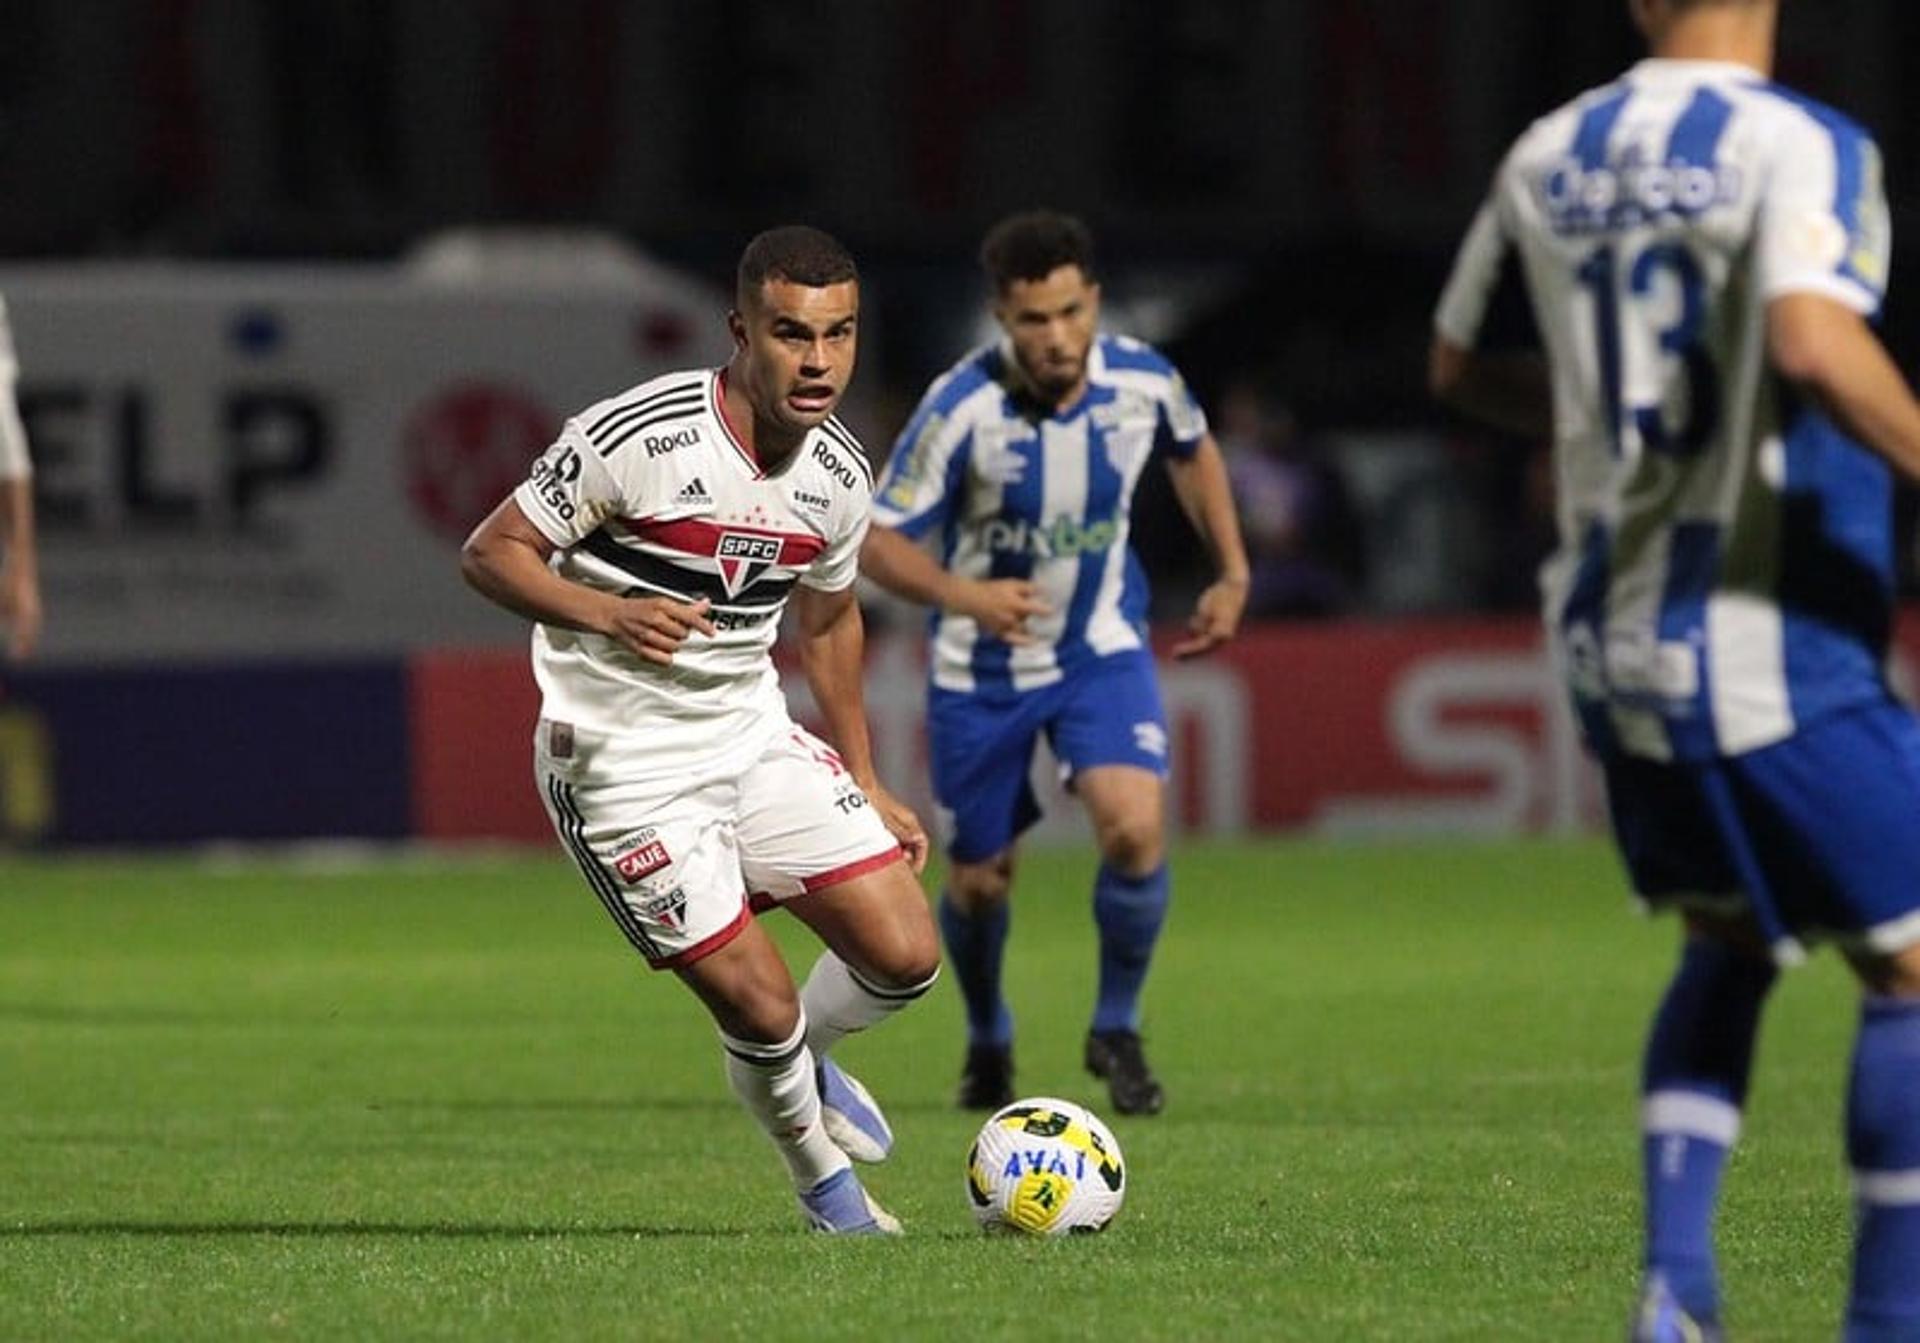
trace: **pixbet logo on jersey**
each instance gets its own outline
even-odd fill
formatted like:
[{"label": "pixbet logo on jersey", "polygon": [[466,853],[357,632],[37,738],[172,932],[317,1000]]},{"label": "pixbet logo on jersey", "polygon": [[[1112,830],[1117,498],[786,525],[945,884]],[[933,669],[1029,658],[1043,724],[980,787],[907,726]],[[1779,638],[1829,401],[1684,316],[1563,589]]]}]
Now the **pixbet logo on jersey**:
[{"label": "pixbet logo on jersey", "polygon": [[781,541],[776,537],[734,532],[723,532],[716,543],[715,556],[725,590],[730,596],[736,595],[759,578],[770,565],[778,562],[781,552]]},{"label": "pixbet logo on jersey", "polygon": [[1070,515],[1061,514],[1045,525],[1031,523],[1024,519],[993,518],[983,526],[980,533],[982,547],[990,552],[1028,554],[1037,559],[1064,558],[1104,552],[1114,544],[1119,532],[1118,518],[1085,524]]}]

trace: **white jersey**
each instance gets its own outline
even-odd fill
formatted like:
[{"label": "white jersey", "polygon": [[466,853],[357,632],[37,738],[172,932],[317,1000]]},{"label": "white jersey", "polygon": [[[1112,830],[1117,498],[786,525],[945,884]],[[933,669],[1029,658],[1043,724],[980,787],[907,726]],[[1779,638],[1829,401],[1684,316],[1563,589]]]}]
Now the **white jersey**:
[{"label": "white jersey", "polygon": [[1735,64],[1651,59],[1535,123],[1512,148],[1467,238],[1435,318],[1440,335],[1460,346],[1474,345],[1505,255],[1516,250],[1552,369],[1560,550],[1543,571],[1543,597],[1589,739],[1597,746],[1665,760],[1737,753],[1778,741],[1818,717],[1884,694],[1881,668],[1891,601],[1891,480],[1884,465],[1778,383],[1766,359],[1767,302],[1789,292],[1821,295],[1873,316],[1883,297],[1891,245],[1878,153],[1856,124]]},{"label": "white jersey", "polygon": [[26,438],[17,410],[16,393],[18,367],[4,299],[0,299],[0,480],[27,478],[31,471]]},{"label": "white jersey", "polygon": [[532,651],[546,721],[632,747],[626,754],[635,774],[680,772],[692,761],[756,757],[770,735],[789,725],[771,653],[786,600],[795,583],[828,592],[852,585],[871,503],[871,471],[858,441],[834,419],[813,431],[779,472],[767,474],[734,435],[721,408],[722,371],[700,370],[662,376],[596,405],[570,421],[512,497],[533,524],[561,550],[553,561],[560,576],[606,592],[710,600],[714,635],[690,634],[667,667],[643,661],[606,637],[536,623]]}]

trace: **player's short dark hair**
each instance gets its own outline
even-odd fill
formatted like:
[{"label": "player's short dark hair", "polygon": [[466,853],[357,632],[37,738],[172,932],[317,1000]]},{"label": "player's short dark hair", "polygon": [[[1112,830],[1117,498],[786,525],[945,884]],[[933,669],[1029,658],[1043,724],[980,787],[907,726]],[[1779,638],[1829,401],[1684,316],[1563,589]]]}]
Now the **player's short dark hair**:
[{"label": "player's short dark hair", "polygon": [[1077,217],[1049,210],[1034,210],[1007,216],[992,227],[983,241],[980,253],[981,264],[996,293],[1003,293],[1013,282],[1041,280],[1062,266],[1075,265],[1089,281],[1095,278],[1094,245],[1090,229]]},{"label": "player's short dark hair", "polygon": [[820,229],[805,225],[784,225],[764,231],[751,240],[740,257],[736,273],[736,302],[743,305],[768,279],[779,279],[815,289],[858,279],[857,266],[850,252],[836,239]]}]

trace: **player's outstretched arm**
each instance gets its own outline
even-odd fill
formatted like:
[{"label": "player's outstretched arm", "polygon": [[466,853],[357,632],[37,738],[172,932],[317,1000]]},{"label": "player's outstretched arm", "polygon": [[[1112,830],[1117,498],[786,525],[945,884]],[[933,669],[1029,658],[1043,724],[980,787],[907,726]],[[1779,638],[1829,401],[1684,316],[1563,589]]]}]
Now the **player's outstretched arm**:
[{"label": "player's outstretched arm", "polygon": [[874,524],[865,539],[860,558],[861,571],[889,591],[904,598],[974,619],[985,632],[1007,643],[1018,645],[1032,642],[1025,622],[1052,612],[1034,583],[1018,579],[975,580],[950,573],[909,537],[893,529]]},{"label": "player's outstretched arm", "polygon": [[1767,310],[1768,357],[1777,372],[1826,411],[1847,434],[1877,453],[1910,479],[1920,481],[1920,405],[1895,363],[1864,318],[1845,304],[1813,292],[1793,292],[1771,300]]},{"label": "player's outstretched arm", "polygon": [[548,563],[556,548],[529,520],[512,497],[508,497],[475,529],[462,548],[461,571],[468,584],[501,606],[542,624],[605,635],[646,661],[667,666],[682,642],[693,632],[711,635],[715,630],[706,615],[710,604],[705,597],[692,604],[665,597],[624,598],[592,589],[554,574]]},{"label": "player's outstretched arm", "polygon": [[0,627],[6,631],[9,656],[22,661],[36,649],[44,618],[39,589],[31,478],[17,477],[0,480],[0,550],[4,550],[4,565],[0,567]]},{"label": "player's outstretched arm", "polygon": [[1224,457],[1211,433],[1202,436],[1191,458],[1169,461],[1170,480],[1184,512],[1206,546],[1215,567],[1216,579],[1199,597],[1189,623],[1189,636],[1171,649],[1174,658],[1194,657],[1228,641],[1237,631],[1249,595],[1250,567],[1237,517]]},{"label": "player's outstretched arm", "polygon": [[802,667],[822,718],[828,740],[904,851],[916,874],[923,868],[930,848],[924,828],[911,809],[898,801],[880,783],[875,772],[863,693],[864,625],[853,587],[826,592],[798,584],[789,599],[799,622]]},{"label": "player's outstretched arm", "polygon": [[1550,376],[1545,357],[1537,351],[1485,352],[1460,345],[1442,335],[1436,335],[1429,350],[1428,389],[1437,400],[1489,425],[1521,437],[1546,438],[1553,433],[1553,414]]}]

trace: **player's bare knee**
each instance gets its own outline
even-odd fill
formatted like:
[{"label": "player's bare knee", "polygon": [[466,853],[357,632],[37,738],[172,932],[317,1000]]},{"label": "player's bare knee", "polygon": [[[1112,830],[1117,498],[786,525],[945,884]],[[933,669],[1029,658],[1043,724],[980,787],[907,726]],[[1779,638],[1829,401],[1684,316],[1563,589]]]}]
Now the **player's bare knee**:
[{"label": "player's bare knee", "polygon": [[1103,861],[1111,868],[1128,878],[1144,877],[1156,870],[1164,859],[1164,835],[1157,817],[1148,815],[1119,818],[1101,827],[1099,841]]},{"label": "player's bare knee", "polygon": [[771,962],[761,957],[715,955],[680,968],[680,977],[694,990],[722,1031],[736,1039],[772,1044],[790,1038],[800,1021],[800,1004],[796,988],[777,955]]},{"label": "player's bare knee", "polygon": [[1850,953],[1848,957],[1865,989],[1876,996],[1920,1000],[1920,945],[1912,945],[1897,952],[1884,954],[1864,952]]},{"label": "player's bare knee", "polygon": [[948,896],[956,906],[968,913],[986,913],[1005,903],[1011,892],[1013,868],[1011,856],[1003,854],[981,863],[954,863],[949,874],[946,889]]},{"label": "player's bare knee", "polygon": [[915,904],[916,917],[897,919],[888,926],[885,937],[871,937],[866,940],[855,968],[874,986],[885,990],[902,991],[924,987],[938,972],[941,952],[938,933],[922,899]]},{"label": "player's bare knee", "polygon": [[1688,938],[1718,943],[1744,958],[1773,964],[1773,958],[1766,936],[1749,912],[1717,913],[1690,908],[1683,915]]},{"label": "player's bare knee", "polygon": [[918,989],[926,985],[937,975],[941,962],[937,937],[902,942],[891,950],[884,960],[867,968],[867,977],[879,988],[899,992]]},{"label": "player's bare knee", "polygon": [[904,990],[921,987],[929,983],[938,973],[941,962],[941,946],[937,931],[931,918],[927,916],[913,925],[899,944],[893,963],[886,969],[890,987]]},{"label": "player's bare knee", "polygon": [[791,1038],[799,1025],[800,1015],[798,999],[790,994],[786,996],[750,990],[725,1000],[707,1000],[708,1007],[720,1029],[730,1037],[761,1044],[775,1044]]}]

